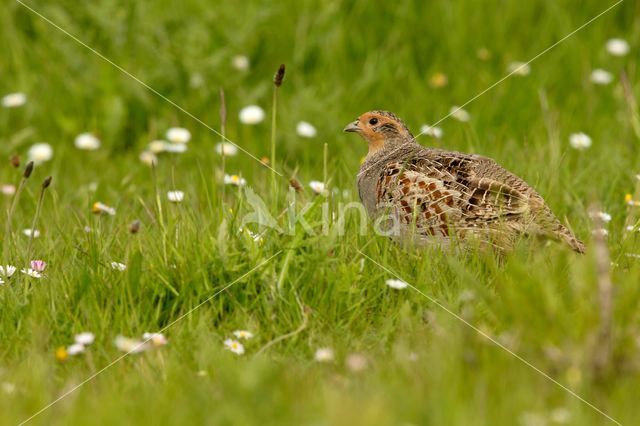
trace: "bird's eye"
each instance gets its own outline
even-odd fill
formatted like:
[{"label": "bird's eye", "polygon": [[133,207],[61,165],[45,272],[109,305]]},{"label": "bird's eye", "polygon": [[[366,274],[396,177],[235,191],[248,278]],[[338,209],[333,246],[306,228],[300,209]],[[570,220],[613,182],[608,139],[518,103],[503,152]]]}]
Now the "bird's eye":
[{"label": "bird's eye", "polygon": [[378,119],[376,118],[371,118],[369,121],[370,126],[371,125],[374,125],[378,123]]}]

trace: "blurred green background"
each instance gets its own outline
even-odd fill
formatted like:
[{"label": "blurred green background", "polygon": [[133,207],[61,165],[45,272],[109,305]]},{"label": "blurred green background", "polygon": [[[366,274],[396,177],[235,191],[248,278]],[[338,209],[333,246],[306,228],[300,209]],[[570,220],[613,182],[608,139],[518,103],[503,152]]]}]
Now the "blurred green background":
[{"label": "blurred green background", "polygon": [[[499,262],[483,253],[462,259],[435,252],[407,253],[382,238],[357,235],[357,220],[349,219],[346,236],[267,233],[259,243],[237,228],[247,206],[243,192],[223,186],[221,158],[213,149],[221,138],[16,1],[8,1],[0,10],[0,95],[21,91],[28,96],[24,107],[0,109],[0,159],[19,153],[24,165],[30,145],[44,141],[54,147],[53,159],[37,167],[12,217],[13,233],[2,236],[3,262],[23,266],[31,255],[49,263],[45,278],[36,281],[19,274],[0,287],[0,423],[17,424],[121,355],[112,344],[116,334],[136,336],[165,326],[274,254],[276,258],[165,332],[170,344],[149,353],[131,355],[31,421],[35,424],[523,424],[608,424],[609,420],[410,289],[394,292],[383,284],[391,275],[362,257],[362,250],[625,425],[640,421],[636,391],[640,383],[640,322],[636,236],[625,228],[636,223],[635,209],[624,205],[625,194],[634,194],[639,164],[640,123],[637,112],[640,3],[627,0],[531,63],[529,75],[514,75],[465,107],[471,121],[443,120],[443,138],[419,137],[423,145],[488,155],[535,186],[559,216],[567,219],[581,239],[592,240],[587,206],[596,202],[614,218],[608,225],[615,293],[611,345],[605,364],[594,367],[602,321],[594,253],[579,258],[557,246],[526,245]],[[598,1],[513,1],[483,0],[375,2],[371,1],[61,1],[24,1],[31,8],[213,128],[221,129],[219,90],[224,88],[228,114],[227,137],[257,157],[270,156],[272,77],[280,62],[287,65],[286,79],[278,95],[277,144],[278,196],[268,184],[271,172],[243,153],[226,159],[225,172],[241,174],[277,216],[283,210],[288,178],[326,180],[333,192],[330,206],[355,200],[355,175],[367,148],[362,140],[342,133],[343,126],[367,110],[389,109],[404,119],[415,134],[506,76],[512,62],[526,62],[615,3]],[[139,154],[174,125],[187,128],[194,135],[185,154],[161,154],[155,171],[140,162]],[[54,180],[38,222],[42,235],[30,246],[20,230],[31,227],[41,179],[50,174]],[[87,353],[59,362],[53,354],[84,330],[97,334]],[[255,332],[241,358],[224,349],[223,340],[240,327]],[[241,107],[259,104],[268,113],[264,122],[250,127],[237,120]],[[97,152],[78,151],[72,141],[82,132],[93,132],[103,143]],[[315,201],[307,216],[319,228],[322,208],[307,186],[298,203]],[[21,173],[4,160],[0,164],[0,184],[17,184]],[[614,57],[604,47],[610,38],[622,38],[630,44],[629,54]],[[594,143],[584,152],[570,147],[569,135],[586,132]],[[89,210],[96,200],[117,208],[115,217],[94,217]],[[314,124],[318,136],[309,140],[295,133],[299,120]],[[589,76],[600,67],[613,75],[611,84],[595,85]],[[336,353],[331,363],[314,362],[314,352],[328,346]],[[167,189],[185,190],[185,203],[174,205],[165,201]],[[142,232],[131,236],[127,227],[135,219],[142,220]],[[234,67],[234,56],[250,60],[246,71]],[[124,274],[110,269],[111,260],[128,264]],[[0,208],[8,210],[13,198],[1,195]],[[354,354],[366,360],[361,370],[352,364]]]}]

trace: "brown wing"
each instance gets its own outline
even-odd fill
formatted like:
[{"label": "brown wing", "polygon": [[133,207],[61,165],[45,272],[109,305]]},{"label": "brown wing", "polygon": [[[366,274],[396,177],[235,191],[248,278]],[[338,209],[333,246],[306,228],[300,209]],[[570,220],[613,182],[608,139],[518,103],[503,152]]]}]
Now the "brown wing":
[{"label": "brown wing", "polygon": [[414,225],[416,231],[424,235],[450,236],[453,231],[462,237],[465,231],[517,220],[529,211],[529,196],[505,183],[481,176],[475,171],[479,161],[491,161],[480,157],[453,153],[449,155],[439,155],[433,158],[424,157],[416,158],[403,162],[393,162],[386,165],[377,184],[377,200],[379,208],[390,208],[396,213],[401,222]]}]

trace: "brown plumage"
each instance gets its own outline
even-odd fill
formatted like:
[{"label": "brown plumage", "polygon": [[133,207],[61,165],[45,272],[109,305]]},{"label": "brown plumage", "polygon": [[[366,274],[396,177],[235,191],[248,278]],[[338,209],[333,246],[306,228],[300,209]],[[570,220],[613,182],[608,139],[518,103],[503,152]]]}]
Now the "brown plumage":
[{"label": "brown plumage", "polygon": [[447,245],[453,240],[464,242],[475,241],[479,244],[506,250],[522,235],[538,236],[566,242],[574,251],[584,253],[584,246],[554,215],[539,194],[525,182],[490,159],[482,156],[422,147],[418,144],[405,124],[392,113],[384,111],[372,111],[364,114],[344,129],[348,132],[357,132],[368,142],[369,152],[361,167],[357,180],[360,197],[369,215],[384,232],[398,240]]}]

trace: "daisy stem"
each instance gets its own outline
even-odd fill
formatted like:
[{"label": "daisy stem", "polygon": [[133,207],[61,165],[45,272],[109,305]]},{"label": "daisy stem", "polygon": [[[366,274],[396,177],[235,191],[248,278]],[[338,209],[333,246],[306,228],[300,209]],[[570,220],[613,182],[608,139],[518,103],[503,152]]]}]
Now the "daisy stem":
[{"label": "daisy stem", "polygon": [[48,188],[51,182],[51,176],[45,179],[42,185],[39,197],[31,227],[31,233],[29,237],[29,240],[26,253],[26,265],[30,261],[31,255],[31,251],[34,238],[35,238],[36,228],[41,210],[43,202],[46,189]]},{"label": "daisy stem", "polygon": [[293,250],[289,250],[285,258],[280,275],[278,279],[276,288],[279,293],[281,291],[284,284],[284,281],[287,275],[288,271],[289,264],[293,255]]},{"label": "daisy stem", "polygon": [[[277,167],[276,166],[276,133],[277,127],[276,123],[277,113],[277,102],[278,86],[275,86],[274,89],[272,103],[272,112],[271,135],[271,156],[270,160],[273,168]],[[272,194],[274,198],[274,204],[277,205],[277,190],[276,175],[274,171],[272,171],[271,179],[272,187]]]},{"label": "daisy stem", "polygon": [[[225,153],[225,144],[227,140],[226,133],[226,121],[227,117],[226,108],[224,89],[221,88],[219,94],[220,92],[220,111],[219,111],[221,123],[221,135],[223,140],[222,143],[221,154],[222,160],[221,162],[222,174],[223,180],[225,175],[225,164],[226,160]],[[225,187],[226,186],[223,182],[222,189],[222,199],[220,204],[224,211]],[[214,188],[215,186],[215,175],[214,177]]]},{"label": "daisy stem", "polygon": [[323,181],[325,185],[327,185],[328,167],[328,144],[324,142],[323,153]]},{"label": "daisy stem", "polygon": [[274,198],[274,206],[277,207],[278,197],[277,174],[275,170],[276,164],[276,145],[277,99],[278,91],[283,82],[285,74],[285,65],[281,64],[274,76],[273,83],[274,81],[274,88],[272,105],[271,142],[271,155],[272,173],[271,177],[272,187],[272,194]]},{"label": "daisy stem", "polygon": [[158,213],[158,221],[160,225],[162,231],[163,239],[163,259],[166,266],[167,260],[167,234],[163,216],[162,206],[158,183],[156,164],[154,163],[151,168],[152,168],[152,172],[156,199],[156,205]]},{"label": "daisy stem", "polygon": [[8,241],[13,241],[12,234],[12,221],[13,215],[19,199],[27,180],[30,176],[34,168],[34,164],[31,160],[26,166],[19,184],[9,209],[7,213],[7,220],[5,234],[5,238],[3,246],[3,255],[5,262],[6,260]]}]

